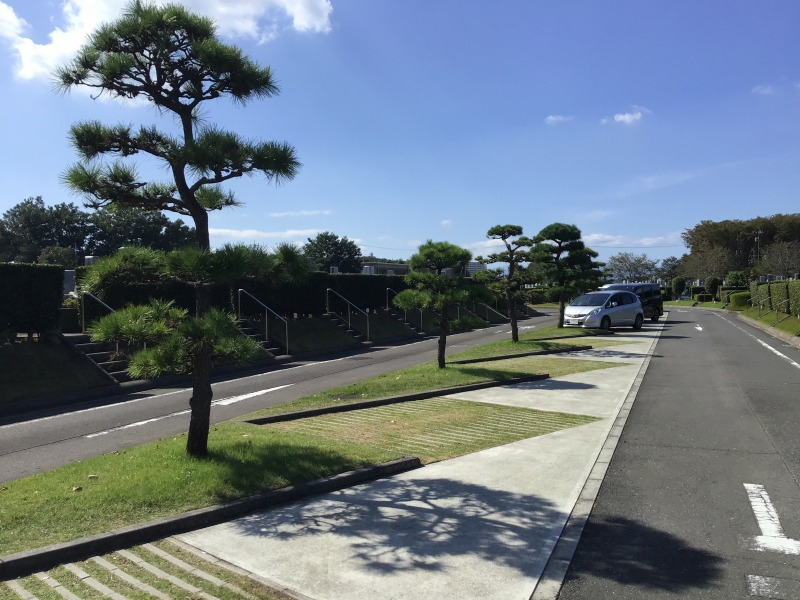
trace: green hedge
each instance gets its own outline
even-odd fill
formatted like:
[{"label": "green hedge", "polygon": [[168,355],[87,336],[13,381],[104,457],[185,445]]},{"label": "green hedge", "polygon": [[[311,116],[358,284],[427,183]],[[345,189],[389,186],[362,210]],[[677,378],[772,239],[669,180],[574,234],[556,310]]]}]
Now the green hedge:
[{"label": "green hedge", "polygon": [[735,292],[730,294],[729,300],[731,309],[743,309],[748,307],[751,297],[751,293],[748,291],[744,291],[740,292]]},{"label": "green hedge", "polygon": [[711,302],[715,299],[714,298],[711,294],[708,294],[704,293],[694,294],[693,299],[698,302]]},{"label": "green hedge", "polygon": [[788,284],[788,291],[790,302],[789,301],[790,313],[796,317],[800,318],[800,281],[790,281]]},{"label": "green hedge", "polygon": [[771,309],[779,311],[790,315],[788,288],[786,281],[769,282],[769,291],[771,299]]},{"label": "green hedge", "polygon": [[64,273],[62,267],[50,265],[16,264],[0,263],[0,281],[2,285],[2,294],[0,294],[0,331],[13,335],[18,333],[41,334],[54,329],[58,326],[61,306],[63,299],[63,289]]},{"label": "green hedge", "polygon": [[[396,275],[329,274],[315,271],[303,282],[296,283],[248,278],[237,279],[229,285],[210,285],[211,305],[237,313],[240,297],[239,288],[249,293],[241,295],[242,312],[246,315],[260,315],[264,309],[248,295],[249,294],[278,314],[288,318],[298,315],[322,315],[325,311],[329,296],[333,308],[345,302],[335,294],[327,294],[329,288],[361,309],[380,309],[386,305],[387,288],[399,292],[406,288],[403,276]],[[102,300],[114,309],[133,304],[144,304],[151,298],[174,301],[176,305],[194,311],[195,291],[191,285],[175,281],[134,285],[109,285],[103,295]],[[90,299],[86,303],[86,314],[87,322],[105,314],[104,309]],[[389,292],[390,303],[394,294]]]}]

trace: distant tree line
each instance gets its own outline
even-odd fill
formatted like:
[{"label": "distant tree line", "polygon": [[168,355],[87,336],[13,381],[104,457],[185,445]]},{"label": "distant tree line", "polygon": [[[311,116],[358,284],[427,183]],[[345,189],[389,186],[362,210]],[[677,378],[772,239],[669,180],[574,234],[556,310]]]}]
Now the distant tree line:
[{"label": "distant tree line", "polygon": [[186,225],[180,219],[172,221],[161,213],[121,206],[107,207],[89,212],[83,211],[71,203],[62,203],[46,207],[42,196],[33,198],[28,198],[5,212],[0,219],[0,262],[56,264],[68,269],[83,264],[85,255],[110,256],[122,247],[131,246],[142,246],[165,251],[194,244],[194,229]]}]

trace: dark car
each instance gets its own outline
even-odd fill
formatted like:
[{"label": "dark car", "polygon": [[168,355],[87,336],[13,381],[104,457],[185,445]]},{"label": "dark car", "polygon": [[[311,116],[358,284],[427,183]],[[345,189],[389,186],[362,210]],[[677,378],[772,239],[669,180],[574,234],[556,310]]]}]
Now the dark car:
[{"label": "dark car", "polygon": [[623,290],[635,293],[640,299],[644,312],[644,316],[654,322],[658,321],[663,312],[663,301],[660,284],[654,283],[616,283],[603,285],[601,290]]}]

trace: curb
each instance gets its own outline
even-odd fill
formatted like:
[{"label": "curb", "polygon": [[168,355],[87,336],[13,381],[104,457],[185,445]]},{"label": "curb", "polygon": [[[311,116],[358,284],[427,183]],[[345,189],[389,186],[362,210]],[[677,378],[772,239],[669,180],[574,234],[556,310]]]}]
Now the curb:
[{"label": "curb", "polygon": [[254,425],[262,425],[295,420],[328,414],[351,411],[411,401],[421,400],[449,395],[457,393],[541,380],[549,378],[547,374],[513,378],[500,381],[492,381],[422,392],[400,396],[349,403],[275,415],[242,421]]},{"label": "curb", "polygon": [[36,572],[48,570],[64,563],[78,561],[110,552],[221,523],[256,511],[319,494],[335,491],[422,467],[420,459],[416,457],[406,457],[376,465],[357,469],[310,482],[303,483],[213,506],[189,511],[185,513],[82,538],[72,541],[0,557],[0,581],[23,577]]}]

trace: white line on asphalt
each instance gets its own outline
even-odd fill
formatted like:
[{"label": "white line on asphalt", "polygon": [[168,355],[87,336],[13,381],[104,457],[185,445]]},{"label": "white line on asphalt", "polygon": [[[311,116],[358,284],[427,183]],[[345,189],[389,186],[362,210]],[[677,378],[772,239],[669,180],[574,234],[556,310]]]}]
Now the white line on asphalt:
[{"label": "white line on asphalt", "polygon": [[800,369],[800,364],[784,354],[773,348],[771,346],[743,328],[739,326],[720,315],[717,315],[748,336],[752,338],[766,349],[789,362],[790,365],[796,368]]},{"label": "white line on asphalt", "polygon": [[701,331],[704,329],[701,326],[697,325],[695,325],[695,329],[699,330],[697,331]]},{"label": "white line on asphalt", "polygon": [[[84,436],[85,440],[132,428],[178,416],[189,414],[192,410],[183,410],[153,418],[128,424],[89,434]],[[250,398],[265,394],[274,391],[289,387],[294,384],[279,386],[247,394],[225,398],[212,402],[212,406],[226,406]]]},{"label": "white line on asphalt", "polygon": [[800,541],[787,537],[780,522],[778,514],[764,486],[757,484],[748,484],[744,484],[755,517],[762,535],[742,537],[742,544],[747,550],[768,551],[791,555],[800,555]]}]

